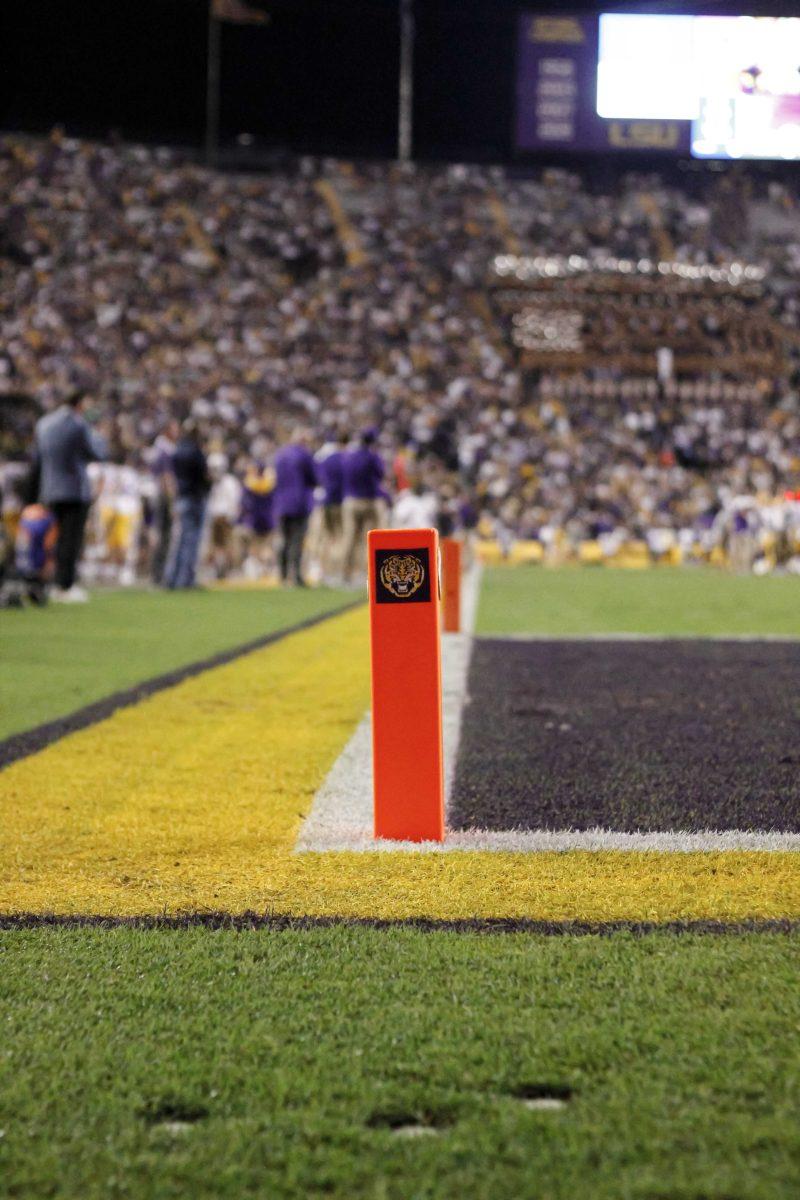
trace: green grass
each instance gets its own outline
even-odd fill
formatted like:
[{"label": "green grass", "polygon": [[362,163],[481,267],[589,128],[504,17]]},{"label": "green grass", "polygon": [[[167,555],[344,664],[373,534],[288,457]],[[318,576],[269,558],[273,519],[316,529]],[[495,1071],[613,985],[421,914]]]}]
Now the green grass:
[{"label": "green grass", "polygon": [[707,568],[635,570],[576,568],[550,569],[521,567],[488,569],[484,574],[477,626],[479,634],[523,633],[569,635],[630,632],[643,634],[712,635],[776,634],[800,636],[800,578],[788,576],[738,576]]},{"label": "green grass", "polygon": [[[9,1197],[231,1198],[328,1196],[372,1200],[577,1200],[763,1200],[800,1195],[800,991],[797,987],[798,938],[790,935],[545,937],[523,934],[495,936],[339,927],[325,930],[236,932],[43,929],[0,934],[0,1196]],[[515,1093],[537,1083],[571,1088],[574,1096],[561,1111],[530,1112]],[[434,1125],[437,1135],[404,1141],[389,1126],[408,1120]]]},{"label": "green grass", "polygon": [[[0,1198],[86,1200],[109,1196],[143,1200],[302,1200],[316,1196],[360,1200],[777,1200],[800,1194],[800,990],[797,986],[798,934],[555,938],[339,927],[283,932],[42,928],[0,933]],[[0,613],[0,737],[59,715],[120,688],[334,607],[349,598],[339,593],[99,594],[88,607]],[[737,578],[709,571],[520,570],[487,571],[478,622],[481,633],[796,633],[800,624],[800,580]],[[541,1084],[572,1089],[572,1098],[560,1111],[531,1111],[517,1098],[521,1089]],[[390,1127],[408,1121],[432,1126],[436,1134],[403,1140]]]},{"label": "green grass", "polygon": [[0,615],[0,739],[63,715],[120,689],[338,607],[355,598],[353,594],[319,588],[306,591],[98,592],[87,605],[71,606],[51,605],[44,609],[4,610]]},{"label": "green grass", "polygon": [[[216,591],[193,593],[136,592],[98,592],[89,605],[0,612],[0,739],[55,718],[120,689],[336,607],[353,598],[352,594],[319,589],[306,592]],[[690,634],[761,633],[800,635],[800,579],[739,577],[704,569],[633,571],[577,569],[497,568],[484,573],[477,631],[498,634],[517,632],[568,634],[619,632]]]}]

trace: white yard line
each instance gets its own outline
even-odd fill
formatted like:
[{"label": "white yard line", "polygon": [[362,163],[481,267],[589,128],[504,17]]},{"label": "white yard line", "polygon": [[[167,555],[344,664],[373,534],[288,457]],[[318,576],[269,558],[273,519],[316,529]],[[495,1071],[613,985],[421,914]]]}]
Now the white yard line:
[{"label": "white yard line", "polygon": [[[301,827],[295,849],[300,852],[353,851],[434,853],[466,851],[490,851],[519,853],[574,850],[680,852],[746,850],[769,851],[800,851],[800,833],[721,830],[622,833],[599,828],[588,830],[488,830],[447,831],[444,843],[414,843],[373,839],[373,822],[371,722],[367,712],[315,796],[311,812]],[[449,803],[452,792],[463,708],[465,704],[481,571],[477,567],[466,577],[463,596],[463,634],[442,637],[443,699],[443,732],[446,798]],[[591,641],[619,640],[666,641],[674,638],[634,634],[611,634],[568,638],[533,634],[515,636],[518,640]],[[794,641],[798,639],[779,636],[752,637],[709,638],[716,641]]]}]

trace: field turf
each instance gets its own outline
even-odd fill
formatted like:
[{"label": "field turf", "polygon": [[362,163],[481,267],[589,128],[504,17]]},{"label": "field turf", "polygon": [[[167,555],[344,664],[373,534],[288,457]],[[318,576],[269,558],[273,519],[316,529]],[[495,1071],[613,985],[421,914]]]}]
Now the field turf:
[{"label": "field turf", "polygon": [[[348,1200],[541,1200],[774,1200],[800,1191],[800,990],[796,988],[797,941],[782,935],[564,937],[439,933],[344,927],[287,931],[68,929],[5,932],[0,943],[0,1195],[11,1197],[224,1198],[333,1196]],[[525,1100],[562,1100],[557,1109],[530,1109]]]},{"label": "field turf", "polygon": [[[800,1194],[800,1013],[798,921],[798,873],[795,854],[295,855],[291,849],[303,812],[367,703],[366,632],[363,610],[339,617],[172,688],[8,767],[0,782],[0,1198],[161,1200],[181,1197],[372,1200],[775,1200]],[[194,596],[188,609],[162,595],[103,596],[86,608],[0,614],[5,688],[19,729],[341,602],[330,594],[217,593]],[[740,579],[705,571],[548,571],[523,569],[486,572],[478,628],[492,634],[793,634],[800,580]],[[316,921],[318,916],[415,917],[435,909],[441,918],[481,917],[539,915],[550,930],[485,933],[468,928]],[[151,913],[144,924],[83,923],[77,913]],[[575,921],[632,921],[631,928],[581,932]],[[207,912],[240,913],[252,905],[263,917],[235,925]],[[81,646],[80,699],[75,699],[68,665]],[[677,932],[675,918],[712,920],[703,932]],[[114,632],[136,643],[116,656]],[[162,911],[187,914],[159,927]],[[290,911],[298,923],[270,918]]]},{"label": "field turf", "polygon": [[98,591],[88,605],[51,605],[44,609],[4,610],[0,614],[0,739],[58,717],[132,685],[334,609],[355,598],[354,594],[319,589],[303,591],[206,591],[186,592]]},{"label": "field turf", "polygon": [[152,696],[8,766],[0,776],[0,912],[126,915],[214,911],[395,918],[530,918],[535,920],[634,921],[771,919],[800,914],[800,877],[793,852],[672,854],[595,852],[408,854],[294,853],[297,836],[316,792],[368,705],[369,689],[367,618],[362,606]]},{"label": "field turf", "polygon": [[533,567],[512,569],[500,567],[485,571],[478,613],[477,633],[507,635],[534,633],[564,637],[626,632],[653,635],[713,636],[726,635],[771,635],[800,636],[800,580],[791,576],[738,576],[710,568],[631,570],[575,567],[552,570]]},{"label": "field turf", "polygon": [[483,638],[474,647],[470,670],[469,701],[464,714],[451,826],[458,828],[559,830],[604,828],[615,831],[800,830],[800,755],[796,749],[800,723],[800,643],[696,640],[520,641]]}]

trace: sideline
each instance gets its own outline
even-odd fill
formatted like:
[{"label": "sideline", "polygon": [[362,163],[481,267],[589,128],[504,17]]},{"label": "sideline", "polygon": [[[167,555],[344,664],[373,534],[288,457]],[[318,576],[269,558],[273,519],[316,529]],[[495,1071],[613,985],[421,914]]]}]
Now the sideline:
[{"label": "sideline", "polygon": [[0,772],[13,763],[37,753],[65,737],[106,719],[118,710],[134,705],[147,698],[204,672],[234,661],[241,657],[279,641],[288,636],[303,631],[331,618],[345,613],[363,605],[364,600],[356,600],[339,607],[310,617],[296,624],[283,628],[160,675],[142,681],[58,718],[13,735],[0,742]]}]

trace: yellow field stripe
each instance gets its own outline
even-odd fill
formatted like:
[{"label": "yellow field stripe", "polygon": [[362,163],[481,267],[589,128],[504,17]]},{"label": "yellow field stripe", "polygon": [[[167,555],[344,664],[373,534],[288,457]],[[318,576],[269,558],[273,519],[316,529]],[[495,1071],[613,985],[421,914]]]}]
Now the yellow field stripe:
[{"label": "yellow field stripe", "polygon": [[[366,708],[368,692],[367,628],[364,609],[336,618],[161,693],[12,766],[0,775],[0,912],[125,915],[217,910],[376,917],[526,917],[545,920],[651,920],[714,918],[732,920],[800,915],[800,858],[790,853],[610,853],[293,854],[296,833],[316,790]],[[413,681],[399,680],[412,702]]]},{"label": "yellow field stripe", "polygon": [[368,704],[366,622],[362,611],[332,619],[157,695],[11,766],[0,777],[0,910],[146,912],[187,907],[241,906],[257,895],[268,897],[275,855],[286,858],[316,789]]}]

